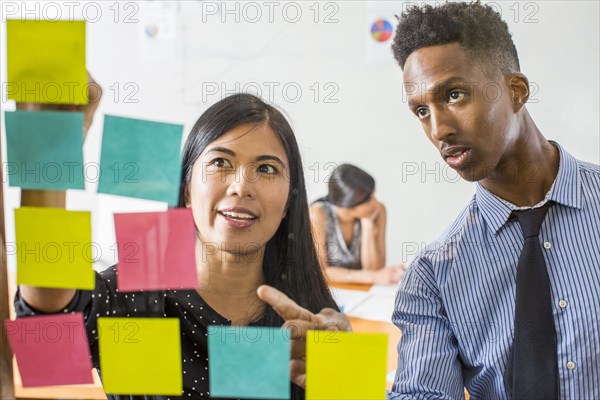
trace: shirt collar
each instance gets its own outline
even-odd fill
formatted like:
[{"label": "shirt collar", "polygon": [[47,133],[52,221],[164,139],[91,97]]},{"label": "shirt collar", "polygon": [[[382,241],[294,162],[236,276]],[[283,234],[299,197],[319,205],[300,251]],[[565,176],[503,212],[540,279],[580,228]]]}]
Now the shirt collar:
[{"label": "shirt collar", "polygon": [[[550,200],[562,205],[575,208],[581,208],[581,191],[579,167],[576,159],[562,148],[557,142],[550,141],[559,151],[559,169],[555,180],[545,199],[540,205]],[[477,181],[476,188],[476,203],[480,210],[487,224],[494,234],[507,222],[513,210],[520,208],[505,200],[499,198],[490,192]]]}]

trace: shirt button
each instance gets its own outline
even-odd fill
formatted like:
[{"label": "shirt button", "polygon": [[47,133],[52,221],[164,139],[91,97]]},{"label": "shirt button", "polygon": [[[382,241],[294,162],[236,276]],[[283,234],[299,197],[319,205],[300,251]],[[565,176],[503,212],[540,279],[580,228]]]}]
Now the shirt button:
[{"label": "shirt button", "polygon": [[559,304],[560,309],[561,308],[566,308],[568,304],[569,303],[565,300],[561,299],[558,304]]},{"label": "shirt button", "polygon": [[543,245],[545,249],[549,250],[552,246],[552,244],[551,243],[546,241]]},{"label": "shirt button", "polygon": [[570,361],[569,360],[566,365],[569,370],[574,370],[576,368],[576,364],[574,362]]}]

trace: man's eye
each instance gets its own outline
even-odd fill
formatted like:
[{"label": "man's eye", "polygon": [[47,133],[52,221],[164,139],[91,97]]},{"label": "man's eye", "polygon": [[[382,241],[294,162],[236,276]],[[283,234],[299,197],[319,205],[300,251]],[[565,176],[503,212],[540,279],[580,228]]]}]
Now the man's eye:
[{"label": "man's eye", "polygon": [[417,108],[415,113],[419,119],[422,119],[428,116],[429,115],[429,111],[427,108],[423,107],[418,107],[420,108]]},{"label": "man's eye", "polygon": [[460,101],[465,97],[465,93],[461,91],[457,90],[454,90],[450,92],[448,96],[448,101],[451,103],[455,103]]},{"label": "man's eye", "polygon": [[267,164],[263,164],[259,166],[258,171],[262,173],[270,174],[274,174],[277,172],[276,168],[270,165]]}]

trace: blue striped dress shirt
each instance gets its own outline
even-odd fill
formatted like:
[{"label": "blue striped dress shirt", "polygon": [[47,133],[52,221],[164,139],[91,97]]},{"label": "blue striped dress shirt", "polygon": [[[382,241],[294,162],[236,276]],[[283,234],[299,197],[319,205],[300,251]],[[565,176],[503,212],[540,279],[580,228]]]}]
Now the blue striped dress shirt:
[{"label": "blue striped dress shirt", "polygon": [[[463,399],[465,387],[473,399],[508,399],[503,377],[513,341],[516,269],[523,242],[523,236],[518,222],[510,218],[513,207],[477,184],[475,195],[453,223],[437,241],[427,247],[413,262],[397,294],[393,321],[403,333],[398,345],[398,369],[389,399]],[[540,231],[540,240],[550,277],[554,319],[557,336],[561,399],[600,400],[600,167],[579,161],[554,142],[560,153],[559,170],[553,186],[546,199],[556,203],[548,212]]]}]

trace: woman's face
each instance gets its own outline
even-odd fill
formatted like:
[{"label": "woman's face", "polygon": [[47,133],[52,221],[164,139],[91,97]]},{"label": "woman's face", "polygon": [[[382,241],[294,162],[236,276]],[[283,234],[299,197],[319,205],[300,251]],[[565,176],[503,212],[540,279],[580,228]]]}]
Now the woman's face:
[{"label": "woman's face", "polygon": [[274,235],[286,213],[287,200],[290,189],[288,159],[284,148],[279,138],[268,125],[243,124],[230,130],[208,145],[195,162],[188,190],[186,206],[192,208],[194,220],[201,239],[208,246],[237,254],[253,253],[264,246]]}]

